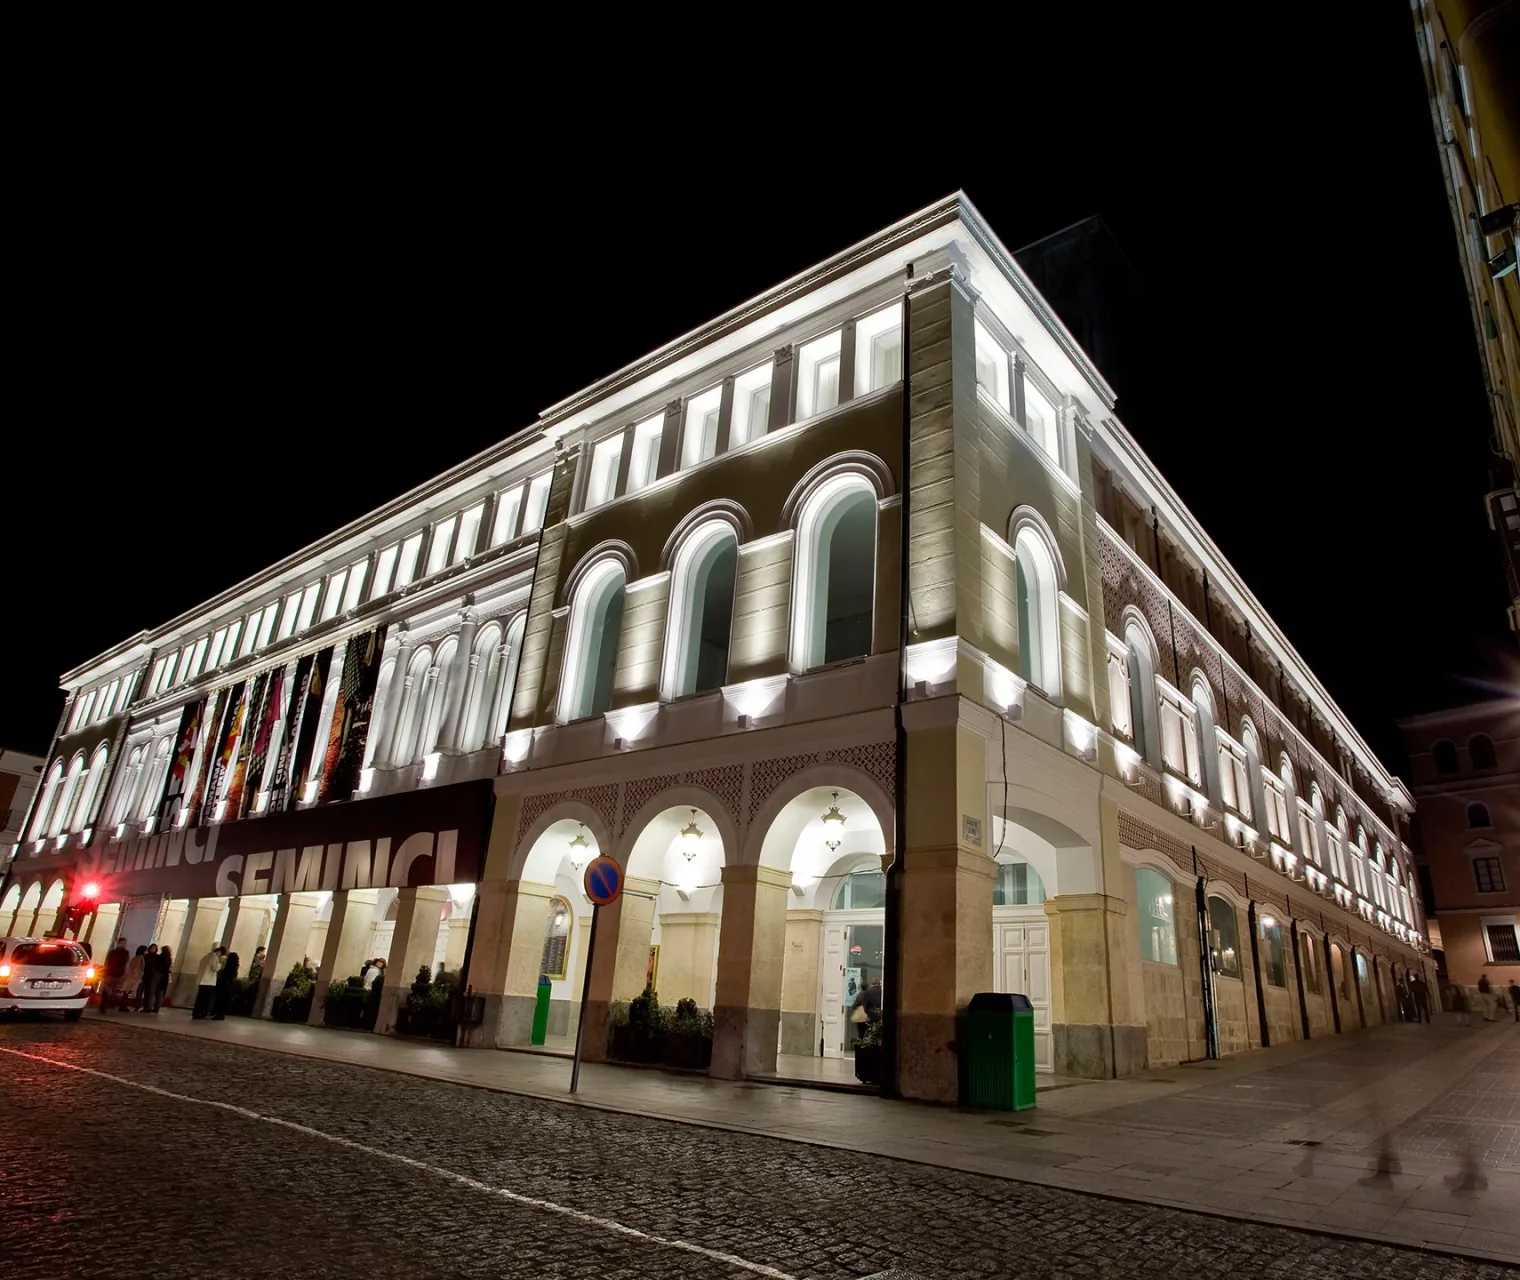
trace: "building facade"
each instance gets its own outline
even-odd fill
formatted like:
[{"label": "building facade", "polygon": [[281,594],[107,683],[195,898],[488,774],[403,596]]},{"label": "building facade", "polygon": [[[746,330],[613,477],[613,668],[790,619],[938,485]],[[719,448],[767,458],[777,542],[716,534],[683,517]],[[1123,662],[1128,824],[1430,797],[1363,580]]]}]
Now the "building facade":
[{"label": "building facade", "polygon": [[1472,990],[1485,974],[1496,990],[1520,980],[1520,787],[1520,705],[1501,699],[1402,720],[1418,805],[1417,852],[1431,913],[1429,937],[1449,982]]},{"label": "building facade", "polygon": [[[1429,960],[1404,830],[1413,806],[1124,429],[1102,377],[964,196],[925,209],[547,410],[533,427],[179,618],[65,675],[69,707],[0,908],[45,923],[90,876],[107,902],[92,927],[175,935],[187,966],[218,936],[244,954],[267,936],[273,973],[319,951],[324,982],[388,949],[383,1032],[419,963],[441,959],[486,1000],[476,1045],[526,1044],[541,976],[551,983],[551,1033],[572,1028],[586,991],[587,1056],[602,1057],[614,1008],[653,982],[665,1004],[687,997],[714,1014],[713,1073],[768,1074],[792,1056],[849,1057],[858,1033],[851,996],[881,984],[890,1089],[916,1099],[957,1097],[956,1019],[978,990],[1024,991],[1034,1004],[1041,1069],[1097,1077],[1361,1027],[1394,1016],[1394,983]],[[600,916],[589,981],[581,867],[600,852],[623,865],[629,890]]]},{"label": "building facade", "polygon": [[5,749],[0,751],[0,847],[8,848],[19,841],[23,833],[25,820],[37,788],[45,761],[41,758],[19,751]]},{"label": "building facade", "polygon": [[1487,498],[1490,523],[1502,542],[1508,568],[1511,627],[1520,631],[1520,498],[1515,481],[1520,460],[1520,272],[1516,268],[1517,233],[1520,229],[1520,78],[1515,71],[1520,39],[1520,0],[1420,0],[1413,7],[1418,48],[1457,240],[1464,286],[1469,299],[1492,419],[1490,444],[1494,455]]}]

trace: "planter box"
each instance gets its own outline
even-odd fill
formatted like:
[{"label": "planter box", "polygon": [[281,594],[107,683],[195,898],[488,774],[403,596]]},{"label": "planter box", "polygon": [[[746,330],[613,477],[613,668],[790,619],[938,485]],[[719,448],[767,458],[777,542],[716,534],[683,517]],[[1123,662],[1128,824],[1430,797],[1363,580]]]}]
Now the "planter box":
[{"label": "planter box", "polygon": [[706,1070],[711,1066],[712,1042],[707,1036],[672,1034],[662,1037],[660,1060],[667,1067],[689,1070]]},{"label": "planter box", "polygon": [[282,993],[274,998],[271,1008],[271,1019],[278,1021],[292,1023],[305,1023],[309,1017],[313,996],[312,992],[302,995],[287,995]]},{"label": "planter box", "polygon": [[855,1048],[855,1071],[857,1079],[863,1084],[881,1085],[881,1046],[873,1045],[857,1044]]}]

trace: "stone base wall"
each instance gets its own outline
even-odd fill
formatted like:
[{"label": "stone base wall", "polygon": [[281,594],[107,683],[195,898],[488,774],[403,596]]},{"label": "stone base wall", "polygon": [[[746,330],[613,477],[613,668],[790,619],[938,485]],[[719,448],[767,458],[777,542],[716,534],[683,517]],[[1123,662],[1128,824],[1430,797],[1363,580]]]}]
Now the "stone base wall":
[{"label": "stone base wall", "polygon": [[1147,1031],[1147,1054],[1150,1067],[1172,1065],[1188,1059],[1188,1024],[1183,974],[1178,966],[1144,961],[1142,965]]}]

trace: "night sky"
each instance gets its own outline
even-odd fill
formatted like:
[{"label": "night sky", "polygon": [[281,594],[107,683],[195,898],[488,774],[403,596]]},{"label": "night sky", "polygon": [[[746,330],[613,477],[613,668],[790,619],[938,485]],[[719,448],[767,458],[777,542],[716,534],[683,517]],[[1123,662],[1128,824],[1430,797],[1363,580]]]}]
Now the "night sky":
[{"label": "night sky", "polygon": [[1279,21],[1242,44],[1169,45],[1142,8],[1131,30],[1070,16],[996,67],[976,67],[974,31],[941,31],[779,106],[734,68],[705,92],[751,99],[744,108],[692,100],[696,82],[646,66],[618,84],[567,89],[592,107],[574,117],[528,89],[457,90],[457,101],[241,112],[213,124],[187,105],[149,128],[130,114],[91,122],[27,189],[26,265],[12,302],[27,331],[11,348],[11,430],[34,437],[7,476],[13,553],[3,645],[12,681],[0,721],[0,743],[43,753],[61,706],[57,675],[139,630],[159,624],[532,421],[543,407],[936,198],[962,187],[1012,249],[1100,213],[1146,286],[1150,323],[1140,367],[1118,386],[1120,416],[1372,745],[1398,766],[1396,716],[1462,699],[1508,668],[1502,566],[1483,514],[1489,420],[1409,17],[1391,4],[1345,30]]}]

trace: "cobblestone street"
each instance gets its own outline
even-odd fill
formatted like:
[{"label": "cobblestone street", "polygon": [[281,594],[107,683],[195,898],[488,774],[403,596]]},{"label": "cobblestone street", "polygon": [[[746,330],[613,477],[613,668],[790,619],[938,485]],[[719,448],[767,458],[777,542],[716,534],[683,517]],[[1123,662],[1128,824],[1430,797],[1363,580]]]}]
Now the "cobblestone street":
[{"label": "cobblestone street", "polygon": [[89,1023],[16,1023],[0,1026],[0,1133],[1,1255],[7,1280],[33,1276],[244,1276],[863,1277],[898,1268],[926,1278],[973,1276],[1483,1277],[1515,1274],[1499,1265],[1092,1196],[844,1151],[568,1106],[381,1071],[251,1050],[174,1035],[137,1034]]}]

